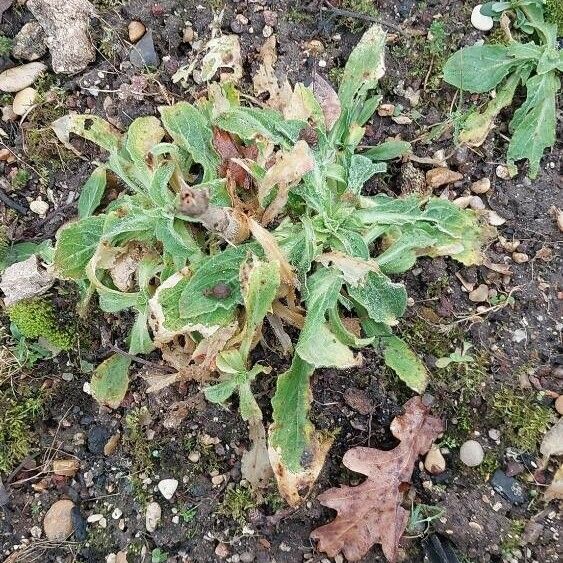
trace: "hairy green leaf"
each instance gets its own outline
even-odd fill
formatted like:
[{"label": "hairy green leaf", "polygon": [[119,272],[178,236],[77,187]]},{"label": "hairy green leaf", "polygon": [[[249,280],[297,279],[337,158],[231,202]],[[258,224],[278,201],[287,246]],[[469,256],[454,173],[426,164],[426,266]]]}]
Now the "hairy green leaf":
[{"label": "hairy green leaf", "polygon": [[352,107],[357,100],[363,98],[369,90],[375,88],[379,79],[383,76],[385,71],[384,58],[384,53],[386,34],[379,25],[372,25],[364,34],[350,55],[345,66],[338,93],[339,98],[343,107]]},{"label": "hairy green leaf", "polygon": [[381,338],[381,340],[384,351],[384,359],[387,366],[391,368],[404,383],[410,388],[420,394],[424,393],[428,382],[429,375],[425,365],[406,343],[401,339],[395,336]]},{"label": "hairy green leaf", "polygon": [[106,188],[106,182],[107,174],[105,166],[98,166],[92,173],[82,188],[78,202],[78,214],[81,219],[92,215],[100,204]]},{"label": "hairy green leaf", "polygon": [[293,359],[290,369],[278,377],[276,391],[272,400],[273,412],[273,424],[270,430],[270,445],[274,448],[279,449],[282,460],[289,470],[295,473],[301,471],[303,454],[309,450],[312,436],[315,430],[308,416],[311,398],[309,383],[314,367],[296,355]]},{"label": "hairy green leaf", "polygon": [[199,110],[188,102],[180,102],[172,106],[161,106],[159,109],[164,127],[177,144],[188,151],[195,162],[201,164],[204,170],[203,181],[208,181],[217,177],[217,170],[220,162],[212,142],[213,134],[210,125]]},{"label": "hairy green leaf", "polygon": [[394,159],[404,155],[411,151],[411,143],[404,141],[387,141],[368,149],[361,154],[375,161],[385,161]]},{"label": "hairy green leaf", "polygon": [[527,96],[525,101],[515,114],[509,125],[512,135],[509,145],[507,155],[508,162],[513,162],[522,159],[527,159],[529,163],[529,178],[535,178],[538,174],[541,158],[545,149],[554,145],[556,138],[556,98],[560,85],[560,79],[553,71],[545,74],[533,76],[526,82]]},{"label": "hairy green leaf", "polygon": [[52,123],[52,127],[60,141],[68,147],[74,152],[76,152],[68,140],[71,133],[76,134],[94,143],[110,152],[117,152],[121,144],[122,135],[116,128],[106,121],[94,115],[83,115],[72,114],[61,117]]},{"label": "hairy green leaf", "polygon": [[128,372],[131,362],[130,358],[121,354],[114,354],[99,365],[95,370],[91,379],[91,387],[92,395],[100,404],[108,406],[114,409],[118,408],[126,395],[129,380],[128,376]]},{"label": "hairy green leaf", "polygon": [[103,233],[105,216],[101,215],[93,217],[88,217],[69,224],[60,229],[57,234],[54,258],[54,266],[58,276],[67,279],[79,280],[86,277],[86,267],[95,252]]}]

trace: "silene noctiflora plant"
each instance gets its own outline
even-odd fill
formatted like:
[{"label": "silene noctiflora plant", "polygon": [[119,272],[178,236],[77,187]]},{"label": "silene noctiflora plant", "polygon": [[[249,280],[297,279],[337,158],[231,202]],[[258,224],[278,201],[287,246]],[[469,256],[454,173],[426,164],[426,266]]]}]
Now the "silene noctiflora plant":
[{"label": "silene noctiflora plant", "polygon": [[[479,263],[484,233],[475,214],[438,198],[362,196],[363,185],[375,174],[385,171],[385,161],[409,151],[409,143],[394,140],[358,152],[365,126],[382,98],[372,93],[384,72],[385,33],[376,25],[367,31],[347,61],[338,94],[319,76],[309,88],[297,83],[290,93],[290,113],[243,105],[232,83],[210,84],[207,98],[160,107],[160,115],[135,119],[124,135],[93,115],[68,115],[53,124],[62,140],[72,132],[98,144],[109,153],[106,163],[96,169],[81,190],[78,219],[58,230],[53,264],[59,278],[77,281],[85,301],[96,294],[101,310],[112,313],[130,309],[136,316],[128,338],[129,355],[146,354],[158,348],[179,373],[152,379],[149,392],[184,378],[200,380],[207,400],[222,404],[237,394],[241,417],[248,422],[256,453],[268,456],[282,493],[290,504],[298,504],[318,475],[333,437],[317,431],[309,418],[311,376],[316,368],[353,368],[361,363],[361,350],[369,345],[382,350],[385,361],[412,390],[423,393],[429,373],[414,351],[392,332],[407,307],[406,287],[396,278],[413,266],[418,256],[450,256],[467,265]],[[126,394],[131,356],[115,353],[94,371],[91,387],[95,399],[116,408]],[[275,373],[268,364],[252,362],[252,350],[260,341],[266,321],[292,365],[283,373]],[[266,437],[261,410],[253,395],[252,384],[257,377],[276,378],[272,420]],[[109,173],[121,183],[123,191],[103,209],[99,210]]]},{"label": "silene noctiflora plant", "polygon": [[[470,113],[462,125],[458,141],[469,146],[479,146],[484,142],[501,110],[511,105],[519,86],[526,86],[526,99],[514,113],[508,127],[510,136],[507,152],[507,164],[515,171],[515,161],[528,159],[528,177],[535,178],[539,171],[540,161],[545,149],[553,146],[556,139],[556,99],[561,86],[559,74],[563,71],[563,52],[559,49],[557,37],[557,24],[544,21],[544,0],[512,0],[508,2],[486,2],[480,12],[500,21],[507,35],[507,45],[488,44],[465,47],[453,54],[444,66],[444,80],[462,90],[471,93],[484,93],[496,90],[495,95],[482,110]],[[509,30],[511,16],[520,38],[532,40],[523,42],[514,39]]]}]

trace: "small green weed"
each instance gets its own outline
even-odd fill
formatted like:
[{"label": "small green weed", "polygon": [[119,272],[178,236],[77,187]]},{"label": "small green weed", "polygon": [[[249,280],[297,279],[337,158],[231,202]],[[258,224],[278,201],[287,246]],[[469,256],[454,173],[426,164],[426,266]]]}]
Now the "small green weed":
[{"label": "small green weed", "polygon": [[295,6],[291,6],[288,10],[287,15],[287,19],[292,22],[299,23],[310,23],[314,20],[313,15]]},{"label": "small green weed", "polygon": [[241,527],[247,523],[248,512],[256,506],[251,489],[240,486],[229,486],[226,490],[223,500],[218,509],[216,514],[224,516],[234,521]]},{"label": "small green weed", "polygon": [[[341,4],[342,8],[359,14],[369,16],[374,18],[378,16],[378,11],[373,0],[343,0]],[[369,25],[367,22],[359,18],[350,17],[344,16],[342,20],[343,25],[349,29],[352,33],[357,33]]]},{"label": "small green weed", "polygon": [[533,179],[538,175],[542,156],[545,150],[553,146],[556,139],[556,99],[561,88],[561,53],[557,39],[557,25],[544,20],[544,3],[540,0],[530,0],[525,2],[489,2],[483,5],[482,12],[498,21],[506,10],[510,13],[512,25],[519,30],[519,37],[523,41],[513,40],[505,45],[495,44],[475,45],[463,48],[452,55],[444,65],[444,80],[459,89],[474,94],[495,91],[495,96],[481,110],[470,114],[465,121],[457,139],[460,144],[479,146],[484,142],[501,111],[511,105],[514,99],[519,99],[517,92],[520,85],[526,85],[526,99],[514,113],[507,127],[510,137],[506,156],[509,167],[513,172],[517,172],[516,161],[528,160],[528,176]]},{"label": "small green weed", "polygon": [[14,391],[14,386],[8,386],[4,389],[0,388],[0,428],[0,473],[7,473],[29,453],[33,440],[33,425],[40,415],[45,401],[45,395],[39,390],[34,390],[20,383]]},{"label": "small green weed", "polygon": [[494,412],[494,416],[507,442],[518,449],[532,453],[536,451],[540,438],[547,429],[551,419],[551,410],[543,405],[538,404],[534,393],[505,387],[494,395],[492,405]]},{"label": "small green weed", "polygon": [[444,513],[444,509],[437,506],[422,504],[412,504],[407,529],[407,534],[419,536],[426,534],[433,521],[441,517]]},{"label": "small green weed", "polygon": [[515,519],[510,521],[510,528],[505,537],[504,537],[500,546],[503,558],[512,558],[513,552],[521,547],[521,537],[525,528],[525,521],[520,519]]},{"label": "small green weed", "polygon": [[2,34],[0,34],[0,56],[1,56],[5,57],[10,55],[12,48],[13,43],[12,39],[11,39],[6,36]]},{"label": "small green weed", "polygon": [[169,554],[165,551],[160,548],[156,548],[152,550],[151,555],[151,563],[165,563],[168,559]]},{"label": "small green weed", "polygon": [[151,445],[147,439],[144,427],[149,416],[148,410],[146,406],[142,406],[133,409],[125,416],[124,425],[124,445],[129,449],[135,472],[143,472],[150,471],[153,466],[153,457],[151,451]]},{"label": "small green weed", "polygon": [[17,191],[26,187],[31,177],[30,172],[25,168],[19,168],[16,172],[11,178],[11,185],[13,189]]}]

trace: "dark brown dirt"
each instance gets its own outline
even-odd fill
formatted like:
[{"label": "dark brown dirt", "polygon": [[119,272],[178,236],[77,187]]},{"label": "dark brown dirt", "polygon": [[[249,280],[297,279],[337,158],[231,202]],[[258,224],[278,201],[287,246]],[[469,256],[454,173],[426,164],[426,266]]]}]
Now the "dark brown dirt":
[{"label": "dark brown dirt", "polygon": [[[324,561],[309,540],[310,531],[333,516],[315,500],[318,493],[332,486],[360,481],[340,464],[344,452],[352,446],[394,447],[388,426],[410,394],[383,365],[379,351],[366,350],[364,366],[352,371],[319,370],[314,376],[312,416],[316,427],[338,431],[328,461],[305,506],[285,513],[274,492],[236,519],[223,513],[227,488],[240,481],[240,456],[248,435],[234,404],[228,410],[204,403],[193,384],[147,396],[143,379],[134,376],[125,404],[115,412],[100,410],[82,388],[89,375],[80,369],[82,359],[94,363],[108,354],[107,341],[119,343],[131,318],[99,315],[84,330],[82,352],[40,363],[30,375],[34,385],[44,384],[51,389],[48,408],[36,429],[37,444],[31,455],[38,464],[54,448],[78,457],[81,468],[74,479],[46,475],[22,482],[29,474],[22,470],[2,478],[9,494],[9,504],[0,507],[0,553],[6,555],[29,540],[32,526],[40,526],[47,507],[63,496],[76,501],[83,517],[103,512],[108,527],[89,524],[86,542],[42,547],[37,560],[103,562],[110,553],[129,549],[129,561],[150,561],[154,547],[169,553],[169,561],[219,562],[215,549],[220,541],[228,545],[230,561],[287,562]],[[460,196],[474,180],[487,176],[493,185],[483,200],[507,221],[498,231],[507,240],[517,239],[530,261],[517,265],[496,239],[487,250],[490,262],[509,265],[513,275],[506,278],[485,267],[467,268],[443,259],[421,261],[405,279],[412,301],[402,329],[437,377],[427,390],[435,396],[436,410],[447,419],[447,472],[434,478],[416,467],[409,502],[442,508],[441,516],[403,540],[403,561],[423,561],[422,538],[436,532],[450,541],[461,561],[561,561],[561,516],[555,503],[545,505],[541,494],[555,467],[539,474],[529,462],[537,459],[538,451],[524,452],[503,433],[511,421],[499,419],[493,408],[494,397],[502,388],[521,390],[534,403],[552,407],[554,393],[563,393],[560,305],[562,287],[560,253],[561,234],[549,212],[553,205],[562,207],[559,146],[543,158],[540,177],[531,183],[522,174],[508,182],[495,177],[495,167],[503,162],[506,140],[501,126],[478,151],[458,151],[449,161],[465,178],[450,190]],[[134,0],[128,3],[99,0],[101,16],[92,29],[100,54],[84,73],[70,78],[49,76],[65,93],[62,112],[91,110],[125,129],[136,116],[157,114],[157,105],[199,95],[196,84],[182,92],[170,77],[187,60],[190,48],[181,38],[187,20],[202,39],[209,38],[212,11],[206,2]],[[409,101],[394,89],[399,81],[423,92],[414,122],[403,126],[377,115],[369,125],[366,142],[375,143],[393,135],[412,140],[451,114],[455,92],[439,80],[440,61],[425,50],[427,30],[434,20],[445,22],[445,54],[480,37],[469,25],[470,5],[462,2],[401,0],[375,2],[382,18],[420,33],[393,37],[387,56],[388,71],[382,83],[384,101],[409,108]],[[334,80],[362,30],[363,21],[337,17],[319,7],[322,2],[260,1],[227,2],[221,29],[240,34],[247,80],[254,73],[264,25],[263,6],[277,13],[278,71],[293,81],[307,81],[314,69]],[[92,146],[83,146],[87,161],[51,152],[46,163],[29,150],[30,117],[27,124],[2,123],[7,135],[2,141],[19,156],[15,163],[0,162],[0,172],[9,177],[18,166],[29,166],[32,178],[26,187],[7,195],[24,206],[40,194],[51,197],[50,211],[44,220],[30,213],[19,215],[0,206],[0,213],[14,241],[50,239],[61,224],[75,216],[78,193],[96,155]],[[453,380],[443,380],[434,365],[437,349],[446,343],[449,353],[464,340],[472,343],[482,371],[478,384],[468,390],[459,383],[467,373],[453,371]],[[153,30],[161,65],[154,74],[139,73],[128,61],[127,23],[136,18]],[[494,492],[487,480],[492,472],[516,461],[528,466],[518,477],[531,499],[517,507]],[[172,504],[159,497],[165,523],[153,534],[145,533],[144,508],[160,478],[176,477],[181,484]],[[504,296],[513,290],[514,304],[475,316],[475,309],[455,274],[472,283],[487,283]],[[463,440],[478,436],[491,462],[486,471],[464,467],[459,461],[458,446]],[[0,31],[11,38],[31,16],[23,6],[6,11]],[[448,155],[455,149],[450,131],[431,143],[417,142],[414,153],[427,157],[442,148]],[[178,427],[164,427],[171,404],[188,400],[189,414]],[[254,389],[267,417],[274,381],[272,376],[259,380]],[[388,174],[367,189],[395,193],[400,166],[392,165]],[[118,434],[123,437],[115,453],[105,456],[94,444],[96,438]],[[373,411],[362,415],[350,405],[350,388]],[[451,323],[456,327],[431,346],[420,335],[435,335]],[[321,41],[326,51],[316,55],[305,52],[312,38]],[[65,285],[54,290],[68,307],[74,293]],[[277,374],[288,366],[271,352],[267,360]],[[536,523],[540,532],[526,544],[520,534]],[[362,560],[368,563],[385,560],[377,546]],[[146,425],[130,422],[146,407]],[[210,479],[218,473],[230,481],[214,487]],[[195,449],[203,454],[197,464],[186,460]],[[237,28],[234,14],[243,14],[249,22]],[[502,437],[495,442],[487,432],[499,429]],[[116,506],[124,513],[115,520],[110,516]],[[0,71],[12,63],[0,57]],[[136,440],[130,428],[138,428],[141,438]],[[61,377],[62,373],[73,373],[72,382]],[[525,339],[513,338],[524,330]]]}]

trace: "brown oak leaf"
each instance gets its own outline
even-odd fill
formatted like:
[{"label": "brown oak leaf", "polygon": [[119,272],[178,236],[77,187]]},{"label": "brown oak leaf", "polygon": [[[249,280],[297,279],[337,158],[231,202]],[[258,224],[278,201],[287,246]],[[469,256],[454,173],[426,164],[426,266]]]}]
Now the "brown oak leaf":
[{"label": "brown oak leaf", "polygon": [[314,530],[311,534],[312,539],[317,540],[318,549],[333,558],[341,551],[349,561],[356,561],[362,558],[376,542],[380,544],[386,557],[391,562],[396,561],[399,541],[407,525],[409,514],[401,505],[406,484],[410,482],[416,459],[428,451],[434,441],[443,430],[442,420],[429,414],[429,406],[418,396],[406,401],[404,414],[395,418],[390,426],[393,434],[401,443],[390,451],[364,447],[351,448],[344,456],[343,462],[346,467],[367,477],[366,481],[355,487],[343,486],[325,491],[318,498],[323,505],[336,510],[338,514],[333,521]]}]

